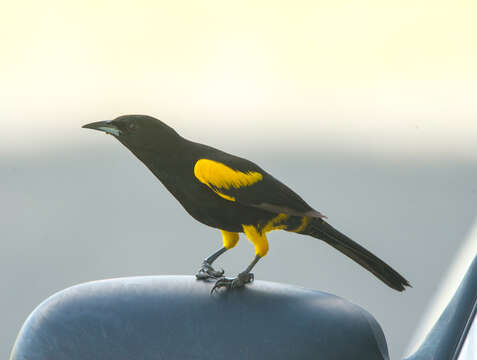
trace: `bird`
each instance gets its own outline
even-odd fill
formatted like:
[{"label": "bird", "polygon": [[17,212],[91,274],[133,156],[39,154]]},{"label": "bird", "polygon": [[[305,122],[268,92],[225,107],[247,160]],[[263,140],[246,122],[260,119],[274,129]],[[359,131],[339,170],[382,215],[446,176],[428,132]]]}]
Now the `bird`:
[{"label": "bird", "polygon": [[[221,288],[229,289],[240,288],[254,280],[252,269],[270,251],[266,234],[275,229],[309,236],[324,241],[369,271],[391,288],[401,292],[411,285],[405,278],[383,261],[353,240],[333,227],[326,221],[327,217],[313,208],[295,192],[252,161],[228,153],[213,147],[189,140],[183,137],[171,127],[160,120],[150,116],[137,114],[119,116],[113,120],[92,122],[81,127],[101,131],[114,137],[134,154],[158,179],[183,207],[188,214],[201,223],[220,230],[222,237],[222,247],[203,261],[196,275],[197,280],[214,281],[211,293]],[[212,264],[220,256],[237,245],[240,233],[244,233],[246,238],[253,244],[255,252],[252,262],[235,277],[224,277],[224,271],[215,269]]]}]

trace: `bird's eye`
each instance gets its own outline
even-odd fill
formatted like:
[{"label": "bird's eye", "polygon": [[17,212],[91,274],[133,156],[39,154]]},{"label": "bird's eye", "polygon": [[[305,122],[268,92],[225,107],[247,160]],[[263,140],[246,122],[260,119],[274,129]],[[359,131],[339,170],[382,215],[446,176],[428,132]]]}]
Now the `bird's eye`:
[{"label": "bird's eye", "polygon": [[128,125],[128,129],[131,130],[131,131],[136,129],[136,124],[134,123],[129,123]]}]

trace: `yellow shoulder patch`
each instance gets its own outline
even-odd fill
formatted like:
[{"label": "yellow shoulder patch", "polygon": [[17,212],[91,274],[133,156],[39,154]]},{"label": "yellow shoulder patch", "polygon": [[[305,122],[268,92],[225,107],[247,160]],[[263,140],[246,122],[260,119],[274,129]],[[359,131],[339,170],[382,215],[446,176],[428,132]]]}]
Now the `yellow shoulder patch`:
[{"label": "yellow shoulder patch", "polygon": [[262,174],[253,171],[243,172],[235,170],[219,162],[207,159],[199,159],[194,166],[194,174],[198,180],[210,188],[220,196],[230,201],[235,201],[235,197],[229,196],[220,192],[220,189],[240,188],[252,185],[262,180],[263,178]]}]

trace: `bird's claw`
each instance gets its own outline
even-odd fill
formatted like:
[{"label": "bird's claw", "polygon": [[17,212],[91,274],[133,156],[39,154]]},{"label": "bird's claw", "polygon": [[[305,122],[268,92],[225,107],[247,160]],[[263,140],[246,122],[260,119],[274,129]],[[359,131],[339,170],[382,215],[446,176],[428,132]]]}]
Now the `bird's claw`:
[{"label": "bird's claw", "polygon": [[214,278],[215,279],[220,278],[224,275],[224,271],[223,269],[219,270],[215,270],[211,265],[211,264],[206,261],[204,261],[201,267],[195,277],[199,280],[205,280],[210,278]]},{"label": "bird's claw", "polygon": [[216,281],[216,282],[211,290],[211,294],[218,289],[224,287],[228,289],[238,288],[242,287],[246,284],[250,283],[254,281],[254,277],[253,273],[249,273],[243,272],[245,273],[241,273],[235,278],[226,278],[224,277]]}]

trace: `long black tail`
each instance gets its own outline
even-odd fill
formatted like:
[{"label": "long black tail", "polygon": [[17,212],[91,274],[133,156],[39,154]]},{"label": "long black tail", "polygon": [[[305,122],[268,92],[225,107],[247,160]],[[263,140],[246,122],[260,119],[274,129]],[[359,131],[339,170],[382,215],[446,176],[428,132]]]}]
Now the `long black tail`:
[{"label": "long black tail", "polygon": [[343,234],[321,219],[314,218],[310,224],[303,230],[300,233],[313,236],[324,241],[338,250],[368,270],[390,287],[398,291],[404,291],[406,286],[410,286],[408,281],[396,271],[373,254]]}]

